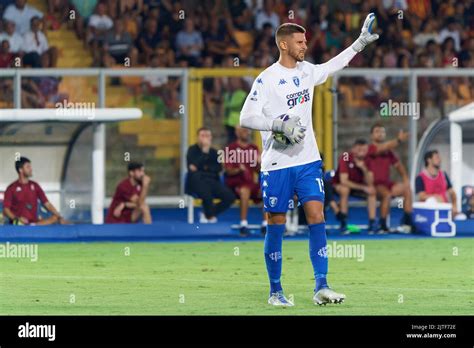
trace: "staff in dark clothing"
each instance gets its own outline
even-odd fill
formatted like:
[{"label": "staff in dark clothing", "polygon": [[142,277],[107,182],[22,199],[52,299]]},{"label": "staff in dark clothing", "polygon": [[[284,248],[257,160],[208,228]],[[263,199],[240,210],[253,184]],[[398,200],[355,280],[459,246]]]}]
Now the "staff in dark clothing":
[{"label": "staff in dark clothing", "polygon": [[[187,180],[187,192],[194,194],[202,200],[204,213],[200,213],[200,223],[212,223],[217,222],[216,216],[229,208],[235,199],[233,192],[220,181],[219,173],[222,169],[222,165],[218,161],[218,153],[212,146],[212,134],[209,128],[203,127],[197,131],[198,139],[197,143],[189,147],[187,154],[187,166],[189,170]],[[221,203],[213,204],[213,198],[219,198]]]}]

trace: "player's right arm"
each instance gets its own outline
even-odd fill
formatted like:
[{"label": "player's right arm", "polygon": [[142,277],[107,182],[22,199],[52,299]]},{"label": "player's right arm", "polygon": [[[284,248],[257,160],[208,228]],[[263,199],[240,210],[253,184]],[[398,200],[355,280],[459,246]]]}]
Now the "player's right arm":
[{"label": "player's right arm", "polygon": [[[16,218],[23,219],[25,218],[15,216],[15,215],[11,210],[11,208],[13,200],[13,191],[10,186],[5,192],[4,200],[3,205],[4,205],[4,209],[3,210],[5,215],[13,222]],[[25,219],[27,221],[22,221],[23,223],[27,223],[29,222]]]},{"label": "player's right arm", "polygon": [[240,126],[254,130],[265,131],[272,131],[272,126],[273,120],[265,118],[263,110],[268,101],[268,97],[264,85],[265,82],[260,74],[254,81],[250,92],[245,101],[240,114]]}]

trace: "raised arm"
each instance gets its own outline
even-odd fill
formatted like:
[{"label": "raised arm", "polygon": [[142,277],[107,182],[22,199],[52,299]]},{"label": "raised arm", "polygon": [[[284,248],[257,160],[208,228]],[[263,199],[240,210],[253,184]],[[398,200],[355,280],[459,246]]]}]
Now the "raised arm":
[{"label": "raised arm", "polygon": [[325,63],[319,65],[315,65],[315,85],[317,85],[325,82],[328,76],[330,76],[334,73],[346,67],[356,54],[364,49],[366,45],[378,39],[380,35],[372,33],[372,26],[376,16],[372,13],[370,13],[366,18],[362,28],[361,33],[357,40],[349,47]]}]

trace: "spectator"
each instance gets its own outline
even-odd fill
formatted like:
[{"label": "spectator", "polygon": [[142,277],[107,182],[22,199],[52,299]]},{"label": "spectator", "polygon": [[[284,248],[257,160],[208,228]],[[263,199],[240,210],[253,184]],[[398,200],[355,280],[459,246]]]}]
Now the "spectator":
[{"label": "spectator", "polygon": [[422,47],[427,46],[428,42],[432,41],[436,44],[439,44],[440,40],[440,36],[436,30],[436,20],[432,18],[428,18],[425,22],[422,27],[422,31],[416,34],[413,38],[413,42],[417,45]]},{"label": "spectator", "polygon": [[367,204],[369,220],[369,225],[368,230],[370,235],[378,231],[375,223],[376,207],[376,193],[374,183],[373,173],[368,169],[366,157],[368,152],[368,142],[364,139],[357,139],[349,152],[345,152],[340,156],[336,172],[332,182],[334,189],[340,197],[340,211],[336,217],[341,222],[340,230],[342,234],[349,234],[350,232],[347,226],[348,206],[349,196],[353,196],[367,199]]},{"label": "spectator", "polygon": [[[104,49],[105,53],[104,62],[104,66],[110,67],[116,64],[131,66],[137,66],[138,54],[137,49],[133,45],[132,37],[124,30],[124,22],[120,19],[116,19],[114,22],[114,26],[112,31],[108,32],[105,38]],[[127,57],[129,61],[127,62]]]},{"label": "spectator", "polygon": [[100,65],[100,52],[103,51],[103,44],[107,33],[113,26],[113,22],[111,18],[106,14],[107,6],[103,3],[99,3],[97,6],[96,13],[90,16],[88,23],[87,41],[92,47],[94,61],[93,65],[95,66]]},{"label": "spectator", "polygon": [[245,1],[243,0],[228,0],[228,10],[229,14],[232,19],[234,27],[238,30],[247,31],[252,29],[252,14]]},{"label": "spectator", "polygon": [[24,46],[23,41],[23,37],[19,33],[15,31],[15,22],[10,21],[6,21],[5,24],[5,31],[0,34],[0,40],[5,40],[5,39],[9,41],[10,51],[10,52],[15,54],[16,55],[21,56],[23,55],[23,51],[22,51]]},{"label": "spectator", "polygon": [[211,17],[209,27],[207,31],[203,32],[203,40],[205,44],[206,55],[211,55],[214,63],[219,65],[226,54],[226,49],[231,45],[229,36],[227,32],[225,24],[222,20],[217,17]]},{"label": "spectator", "polygon": [[247,96],[247,93],[243,86],[243,82],[241,78],[235,77],[230,77],[229,80],[229,86],[230,90],[224,93],[224,101],[223,105],[224,111],[224,122],[227,133],[227,143],[231,143],[236,140],[235,127],[240,124],[240,112]]},{"label": "spectator", "polygon": [[176,40],[177,56],[186,60],[187,60],[190,66],[200,66],[200,61],[201,55],[204,48],[204,45],[201,33],[194,29],[194,23],[192,19],[189,18],[185,20],[185,29],[177,33]]},{"label": "spectator", "polygon": [[124,179],[118,184],[106,217],[106,223],[135,223],[140,220],[145,224],[152,224],[152,219],[150,209],[146,201],[151,180],[149,176],[145,172],[143,163],[132,162],[127,165],[128,177]]},{"label": "spectator", "polygon": [[43,32],[40,30],[41,20],[37,17],[33,17],[31,20],[31,30],[24,35],[23,42],[24,47],[23,50],[25,53],[24,60],[24,64],[27,65],[31,64],[34,67],[41,67],[45,68],[54,67],[57,65],[57,59],[58,55],[56,47],[49,47],[47,39]]},{"label": "spectator", "polygon": [[255,22],[255,29],[259,31],[263,29],[264,24],[269,23],[272,27],[273,31],[277,31],[276,30],[280,24],[280,20],[278,15],[274,10],[275,5],[273,0],[264,0],[263,9],[258,11],[256,15]]},{"label": "spectator", "polygon": [[14,22],[16,26],[16,32],[22,35],[26,34],[30,29],[30,24],[33,17],[43,18],[43,14],[35,8],[26,4],[28,0],[15,0],[15,3],[8,6],[3,15],[3,19]]},{"label": "spectator", "polygon": [[0,53],[0,68],[9,68],[13,66],[14,59],[14,55],[10,52],[9,40],[3,40],[2,42],[1,40]]},{"label": "spectator", "polygon": [[330,30],[326,33],[326,43],[327,47],[334,47],[338,49],[338,50],[342,48],[344,37],[345,36],[341,31],[339,26],[337,22],[331,22],[330,26]]},{"label": "spectator", "polygon": [[138,46],[140,51],[144,56],[146,65],[150,63],[150,58],[154,52],[155,49],[157,48],[160,41],[160,35],[158,32],[158,26],[157,22],[151,19],[148,19],[145,24],[144,30],[140,34],[138,38]]},{"label": "spectator", "polygon": [[[63,224],[67,223],[55,208],[48,200],[43,190],[39,184],[34,181],[30,180],[33,173],[31,162],[27,157],[20,157],[15,163],[15,168],[18,175],[18,180],[9,185],[6,190],[3,203],[4,207],[4,214],[8,219],[7,223],[15,225],[49,225],[58,223]],[[41,219],[38,216],[38,200],[52,214],[49,218]]]},{"label": "spectator", "polygon": [[415,186],[415,191],[419,201],[424,201],[433,200],[437,202],[441,202],[446,203],[450,200],[452,204],[452,216],[454,217],[459,213],[457,208],[456,193],[452,187],[451,182],[446,172],[441,170],[441,158],[437,150],[432,150],[425,153],[424,158],[425,169],[416,177]]},{"label": "spectator", "polygon": [[[198,139],[197,143],[189,147],[187,154],[187,161],[188,175],[186,185],[186,191],[191,193],[202,199],[204,212],[200,212],[200,223],[213,223],[217,222],[217,216],[229,208],[235,199],[235,197],[231,190],[221,182],[219,174],[222,170],[222,166],[218,161],[218,153],[212,146],[212,134],[209,128],[201,127],[197,133]],[[220,198],[220,203],[216,204],[212,203],[214,198]]]},{"label": "spectator", "polygon": [[441,30],[440,35],[440,42],[444,42],[448,38],[452,38],[454,41],[454,48],[457,53],[461,50],[461,38],[459,29],[457,24],[455,18],[451,17],[447,19],[447,23],[446,27]]},{"label": "spectator", "polygon": [[[226,151],[235,155],[235,160],[231,160],[225,161],[225,184],[233,191],[236,196],[240,198],[240,234],[244,236],[249,234],[247,221],[249,205],[251,199],[255,202],[260,202],[262,197],[260,186],[256,177],[259,173],[260,169],[260,157],[258,147],[254,144],[250,142],[251,130],[237,126],[235,130],[237,140],[227,146]],[[262,227],[266,226],[265,215],[264,215]]]},{"label": "spectator", "polygon": [[86,40],[85,24],[90,18],[93,14],[94,10],[97,6],[98,0],[70,0],[72,8],[76,11],[74,13],[75,17],[74,24],[74,28],[79,39]]},{"label": "spectator", "polygon": [[[380,213],[380,226],[379,233],[385,233],[390,232],[386,221],[390,208],[391,198],[401,196],[404,198],[403,205],[404,214],[400,222],[399,232],[407,233],[413,232],[411,215],[412,209],[412,199],[408,175],[406,169],[392,150],[408,139],[408,133],[401,130],[396,138],[389,141],[385,141],[386,135],[384,125],[377,123],[372,126],[370,131],[372,143],[369,145],[368,154],[368,169],[373,172],[374,184],[378,196],[381,200]],[[393,165],[402,177],[402,182],[395,183],[390,180],[390,169]]]}]

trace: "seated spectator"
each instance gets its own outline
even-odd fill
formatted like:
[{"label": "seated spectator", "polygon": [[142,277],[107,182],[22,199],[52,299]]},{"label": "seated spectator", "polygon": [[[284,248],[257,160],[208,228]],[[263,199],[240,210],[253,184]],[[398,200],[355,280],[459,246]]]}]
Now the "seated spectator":
[{"label": "seated spectator", "polygon": [[233,26],[238,30],[248,31],[252,29],[252,13],[244,0],[230,0],[227,2],[228,6],[228,11],[233,22]]},{"label": "seated spectator", "polygon": [[[259,174],[260,168],[260,157],[258,147],[254,144],[250,142],[251,130],[237,126],[235,129],[237,140],[226,147],[230,154],[236,154],[235,160],[229,160],[225,161],[225,184],[233,191],[236,196],[240,198],[240,234],[244,236],[248,234],[248,223],[247,219],[250,200],[251,199],[255,202],[260,202],[262,197],[260,186],[255,176]],[[265,214],[262,225],[262,232],[266,226]]]},{"label": "seated spectator", "polygon": [[336,216],[341,224],[340,229],[342,234],[349,234],[350,232],[347,226],[348,206],[349,197],[350,195],[367,199],[367,204],[369,220],[369,225],[368,230],[370,235],[378,231],[375,223],[376,207],[376,193],[373,182],[373,174],[368,168],[366,162],[366,158],[368,151],[368,142],[364,139],[357,139],[349,152],[345,152],[340,156],[337,169],[332,183],[335,190],[340,197],[340,211]]},{"label": "seated spectator", "polygon": [[[39,184],[34,181],[30,180],[33,173],[31,162],[27,157],[20,157],[15,163],[15,168],[18,174],[18,180],[9,185],[5,191],[4,200],[4,214],[7,219],[7,224],[20,225],[49,225],[58,223],[63,224],[67,223],[55,208],[48,200],[43,190]],[[38,216],[38,199],[46,209],[53,215],[48,218],[41,220]]]},{"label": "seated spectator", "polygon": [[0,68],[9,68],[13,66],[14,59],[14,55],[10,52],[9,40],[2,40],[0,44]]},{"label": "seated spectator", "polygon": [[177,57],[179,58],[183,58],[189,62],[189,66],[201,66],[201,57],[204,45],[201,33],[194,28],[194,23],[192,19],[188,18],[185,21],[185,25],[184,29],[177,33],[176,39]]},{"label": "seated spectator", "polygon": [[75,15],[74,26],[75,31],[78,38],[82,40],[86,40],[85,27],[84,29],[85,24],[93,14],[99,0],[70,0],[71,5]]},{"label": "seated spectator", "polygon": [[425,169],[416,177],[415,186],[415,192],[419,201],[435,200],[437,202],[441,202],[446,203],[451,201],[452,205],[452,213],[453,219],[458,213],[456,195],[448,175],[446,172],[441,170],[441,158],[437,150],[432,150],[425,153],[424,158]]},{"label": "seated spectator", "polygon": [[34,67],[42,67],[44,68],[55,67],[57,64],[58,53],[56,47],[49,47],[47,39],[43,32],[40,30],[41,20],[37,17],[33,17],[31,20],[31,30],[24,35],[23,40],[23,51],[26,53],[23,59],[25,65],[31,65]]},{"label": "seated spectator", "polygon": [[[202,199],[203,209],[205,211],[200,213],[200,223],[213,223],[217,222],[217,216],[229,208],[235,199],[233,192],[220,181],[220,174],[222,167],[218,160],[218,153],[212,146],[212,134],[210,129],[202,127],[197,132],[198,139],[197,143],[189,147],[187,154],[187,161],[188,175],[186,185],[186,191],[193,194]],[[214,198],[219,198],[220,202],[217,204],[212,203]]]},{"label": "seated spectator", "polygon": [[[373,172],[374,181],[377,197],[381,199],[380,212],[380,226],[379,233],[386,233],[390,232],[386,220],[390,210],[391,197],[403,196],[403,206],[404,214],[400,222],[399,232],[408,233],[413,232],[413,224],[411,215],[412,211],[412,197],[408,174],[404,166],[392,150],[408,139],[408,133],[401,130],[396,138],[389,141],[385,141],[386,137],[385,129],[382,124],[376,123],[371,128],[370,133],[372,142],[369,146],[367,157],[368,157],[368,169]],[[402,182],[392,182],[390,178],[390,170],[392,166],[396,169],[402,178]]]},{"label": "seated spectator", "polygon": [[440,36],[440,42],[444,42],[447,38],[452,38],[454,42],[454,50],[458,53],[461,49],[461,36],[458,24],[456,22],[455,18],[451,17],[449,17],[446,21],[446,27],[442,29],[439,36]]},{"label": "seated spectator", "polygon": [[3,19],[14,22],[16,26],[16,32],[23,36],[26,33],[30,30],[31,19],[34,17],[43,18],[43,14],[38,10],[35,7],[27,5],[27,0],[15,0],[15,3],[8,6],[3,15]]},{"label": "seated spectator", "polygon": [[5,31],[0,34],[0,41],[7,40],[9,41],[10,52],[18,56],[22,56],[23,54],[23,47],[24,47],[22,35],[16,32],[15,29],[15,23],[11,21],[6,21],[5,24]]},{"label": "seated spectator", "polygon": [[273,0],[264,0],[263,9],[259,10],[256,15],[255,22],[255,29],[260,31],[266,23],[271,24],[273,31],[277,31],[276,30],[280,24],[280,19],[277,13],[274,11],[275,5]]},{"label": "seated spectator", "polygon": [[135,223],[140,220],[145,224],[152,224],[152,219],[150,209],[146,202],[146,198],[148,194],[151,178],[146,174],[142,163],[132,162],[127,165],[128,176],[118,184],[106,217],[106,223]]},{"label": "seated spectator", "polygon": [[150,63],[150,59],[161,40],[160,34],[158,31],[158,26],[157,22],[149,18],[145,23],[144,29],[138,37],[137,41],[140,52],[145,56],[145,62],[148,66]]},{"label": "seated spectator", "polygon": [[217,17],[211,17],[210,20],[209,27],[203,34],[203,39],[205,43],[205,49],[207,55],[211,55],[215,64],[220,64],[223,58],[226,54],[226,50],[231,44],[229,36],[225,27],[224,21]]},{"label": "seated spectator", "polygon": [[110,67],[116,64],[131,66],[137,66],[138,53],[137,49],[133,45],[132,37],[124,30],[124,24],[122,20],[116,19],[114,22],[114,26],[113,30],[107,33],[104,44],[105,57],[104,58],[104,64],[106,67]]},{"label": "seated spectator", "polygon": [[107,6],[103,3],[99,3],[97,6],[96,13],[90,16],[88,23],[88,30],[86,38],[87,42],[91,45],[93,54],[94,61],[93,65],[95,66],[100,65],[100,52],[102,48],[107,32],[113,27],[113,22],[111,18],[106,14]]}]

